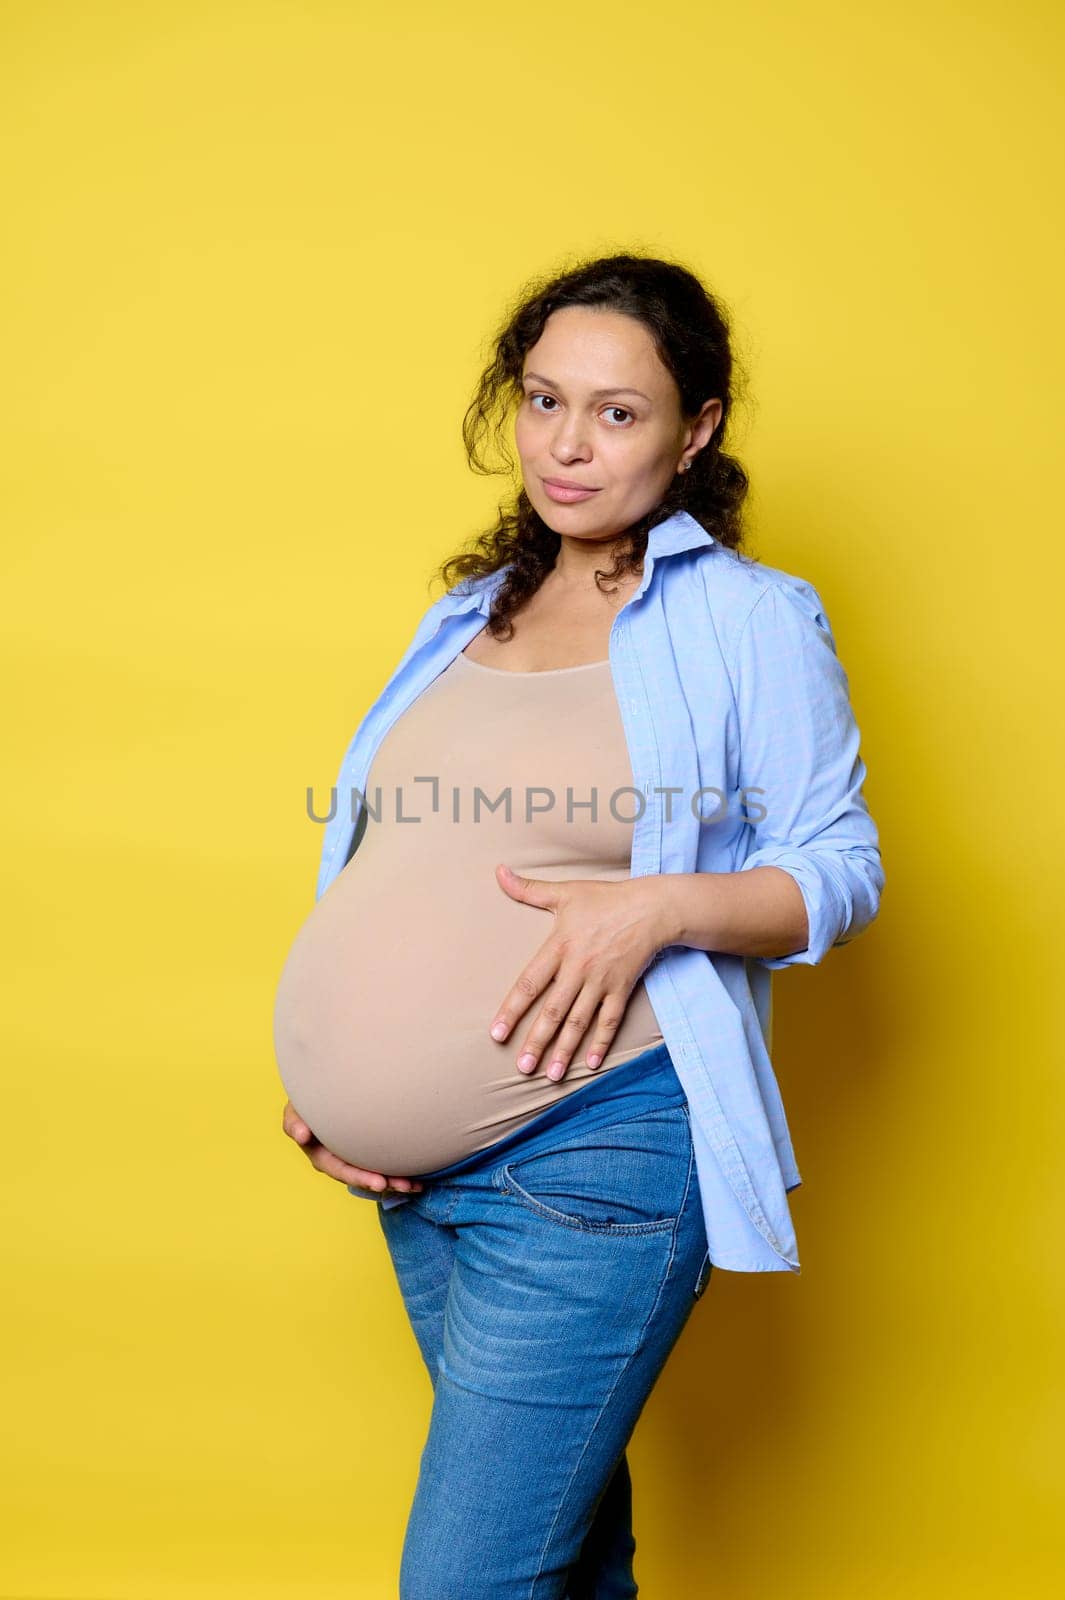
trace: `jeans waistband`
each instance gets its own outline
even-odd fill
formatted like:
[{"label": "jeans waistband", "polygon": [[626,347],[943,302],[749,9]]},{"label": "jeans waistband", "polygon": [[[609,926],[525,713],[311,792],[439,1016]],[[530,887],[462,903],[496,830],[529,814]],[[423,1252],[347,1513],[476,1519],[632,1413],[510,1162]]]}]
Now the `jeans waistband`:
[{"label": "jeans waistband", "polygon": [[664,1041],[591,1078],[570,1094],[559,1099],[520,1128],[482,1150],[444,1168],[416,1176],[434,1182],[454,1175],[481,1170],[506,1154],[533,1154],[558,1139],[564,1127],[565,1136],[683,1102],[687,1099]]}]

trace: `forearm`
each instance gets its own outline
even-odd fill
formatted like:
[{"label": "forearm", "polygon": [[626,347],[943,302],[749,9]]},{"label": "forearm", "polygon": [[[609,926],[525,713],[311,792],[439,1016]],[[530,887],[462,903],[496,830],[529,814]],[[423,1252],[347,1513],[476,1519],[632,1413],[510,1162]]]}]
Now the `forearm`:
[{"label": "forearm", "polygon": [[665,874],[636,880],[651,893],[660,948],[672,944],[744,956],[778,958],[806,948],[809,936],[805,904],[796,880],[781,868],[765,866],[727,873]]}]

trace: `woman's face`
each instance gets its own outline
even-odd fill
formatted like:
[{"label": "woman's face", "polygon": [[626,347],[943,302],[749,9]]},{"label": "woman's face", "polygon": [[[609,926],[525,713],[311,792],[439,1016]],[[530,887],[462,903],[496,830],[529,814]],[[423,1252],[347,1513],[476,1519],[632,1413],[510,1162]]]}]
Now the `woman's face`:
[{"label": "woman's face", "polygon": [[[539,340],[527,351],[523,365],[523,395],[515,421],[515,439],[528,498],[544,522],[560,535],[578,538],[610,538],[623,532],[661,501],[680,466],[708,442],[721,417],[721,400],[708,400],[695,420],[683,418],[676,382],[659,358],[648,330],[632,317],[604,309],[564,306],[550,315]],[[596,492],[572,501],[553,500],[544,479],[591,488]]]}]

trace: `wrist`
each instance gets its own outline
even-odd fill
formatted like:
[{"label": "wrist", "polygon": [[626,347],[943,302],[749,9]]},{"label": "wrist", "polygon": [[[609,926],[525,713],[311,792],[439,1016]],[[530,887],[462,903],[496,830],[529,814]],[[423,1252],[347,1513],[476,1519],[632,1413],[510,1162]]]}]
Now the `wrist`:
[{"label": "wrist", "polygon": [[644,915],[649,931],[649,937],[655,952],[674,944],[680,943],[683,926],[678,891],[683,875],[660,874],[633,880],[634,885],[639,889],[645,905]]}]

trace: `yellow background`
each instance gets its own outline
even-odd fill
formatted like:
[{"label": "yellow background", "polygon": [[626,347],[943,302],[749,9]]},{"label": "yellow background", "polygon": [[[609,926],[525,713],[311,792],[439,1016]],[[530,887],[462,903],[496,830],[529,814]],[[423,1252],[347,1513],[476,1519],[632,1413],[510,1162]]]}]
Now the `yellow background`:
[{"label": "yellow background", "polygon": [[715,1275],[633,1439],[639,1576],[646,1593],[808,1600],[1050,1595],[1062,1557],[1062,1038],[1060,1001],[1062,600],[1060,550],[1061,19],[1050,4],[796,4],[574,7],[225,3],[34,4],[0,12],[0,136],[7,242],[2,256],[4,676],[10,701],[4,798],[6,1027],[1,1595],[73,1600],[391,1597],[431,1396],[370,1204],[317,1175],[282,1133],[270,1014],[277,972],[313,897],[321,830],[304,815],[306,785],[328,789],[347,741],[432,597],[431,567],[491,520],[499,484],[468,474],[458,428],[493,327],[527,278],[583,256],[633,247],[682,259],[725,298],[753,387],[733,445],[752,472],[755,553],[820,587],[851,679],[888,879],[879,923],[820,967],[776,975],[775,1053],[805,1186],[792,1196],[803,1274]]}]

